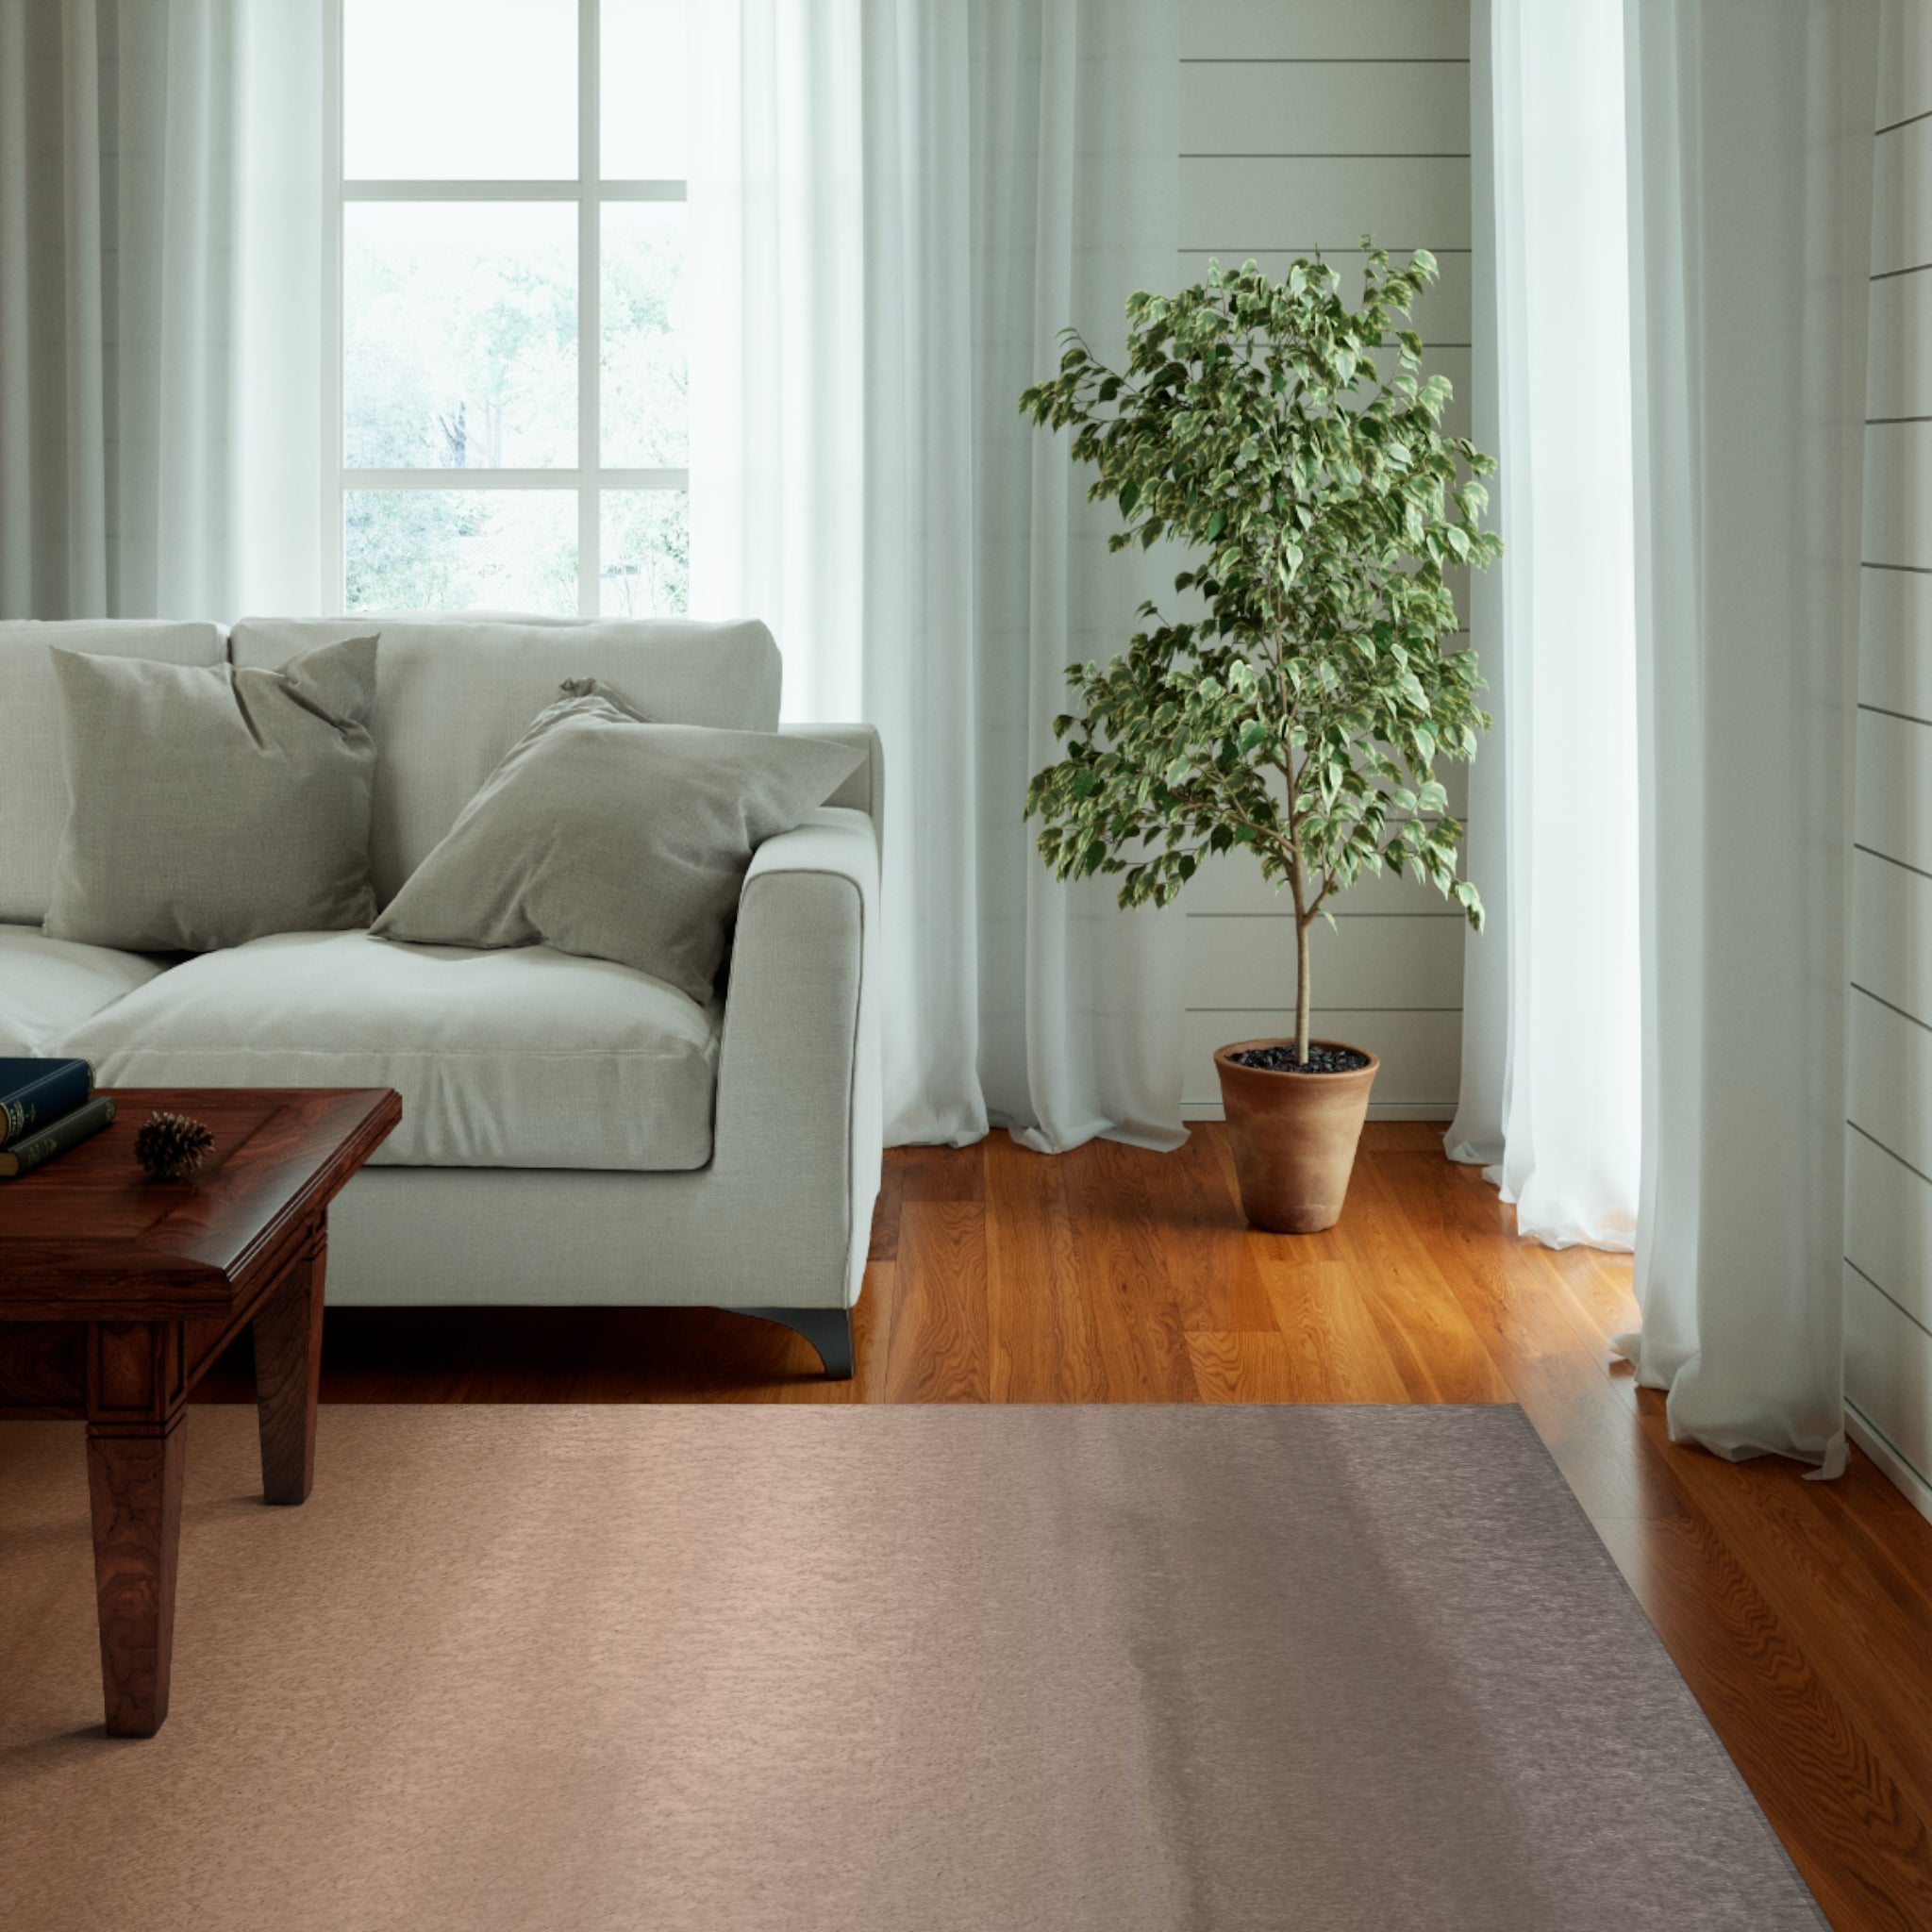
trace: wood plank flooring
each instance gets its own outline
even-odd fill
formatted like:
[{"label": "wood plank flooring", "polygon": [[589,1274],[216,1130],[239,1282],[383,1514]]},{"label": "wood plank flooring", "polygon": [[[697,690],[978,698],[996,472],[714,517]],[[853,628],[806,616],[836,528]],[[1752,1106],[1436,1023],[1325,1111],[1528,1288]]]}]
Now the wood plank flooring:
[{"label": "wood plank flooring", "polygon": [[[806,1343],[772,1325],[708,1310],[332,1310],[326,1321],[324,1401],[1519,1402],[1532,1420],[1839,1932],[1925,1932],[1932,1920],[1932,1528],[1861,1455],[1842,1480],[1824,1485],[1770,1459],[1739,1466],[1668,1443],[1661,1403],[1608,1359],[1607,1337],[1635,1321],[1628,1260],[1580,1249],[1556,1253],[1515,1238],[1512,1214],[1475,1174],[1445,1162],[1435,1126],[1380,1123],[1369,1126],[1345,1219],[1317,1237],[1257,1236],[1241,1224],[1222,1129],[1197,1126],[1186,1150],[1165,1158],[1101,1142],[1055,1160],[1028,1154],[999,1134],[968,1150],[908,1149],[890,1154],[858,1328],[856,1380],[825,1384]],[[233,1354],[202,1388],[203,1399],[252,1399],[246,1352]]]}]

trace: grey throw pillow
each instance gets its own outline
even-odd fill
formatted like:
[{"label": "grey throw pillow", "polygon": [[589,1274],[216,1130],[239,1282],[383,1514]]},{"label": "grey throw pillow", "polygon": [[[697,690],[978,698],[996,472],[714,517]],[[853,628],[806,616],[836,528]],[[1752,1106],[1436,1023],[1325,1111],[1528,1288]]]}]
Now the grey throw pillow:
[{"label": "grey throw pillow", "polygon": [[69,805],[44,928],[52,937],[135,951],[207,951],[281,932],[366,925],[375,909],[369,875],[369,826],[376,752],[367,723],[375,693],[376,638],[369,635],[314,649],[275,671],[176,665],[55,650]]},{"label": "grey throw pillow", "polygon": [[846,746],[804,738],[645,722],[609,688],[585,679],[569,685],[508,753],[373,926],[375,934],[401,941],[494,948],[544,942],[567,953],[615,960],[664,980],[701,1004],[711,999],[751,854],[766,839],[792,828],[854,770],[862,754]]}]

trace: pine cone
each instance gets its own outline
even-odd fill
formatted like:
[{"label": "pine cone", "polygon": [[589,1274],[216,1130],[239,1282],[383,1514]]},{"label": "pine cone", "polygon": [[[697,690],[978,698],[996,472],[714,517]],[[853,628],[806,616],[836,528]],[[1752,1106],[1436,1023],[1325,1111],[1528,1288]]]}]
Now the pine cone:
[{"label": "pine cone", "polygon": [[211,1130],[202,1123],[181,1114],[156,1110],[135,1135],[134,1149],[137,1160],[152,1177],[168,1180],[187,1178],[199,1169],[215,1141]]}]

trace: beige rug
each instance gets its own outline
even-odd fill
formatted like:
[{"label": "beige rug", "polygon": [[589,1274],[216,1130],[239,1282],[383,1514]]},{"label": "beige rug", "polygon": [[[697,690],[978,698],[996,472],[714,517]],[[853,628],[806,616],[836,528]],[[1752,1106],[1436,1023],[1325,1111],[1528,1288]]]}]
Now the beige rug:
[{"label": "beige rug", "polygon": [[192,1413],[172,1717],[153,1741],[102,1736],[79,1427],[0,1424],[0,1918],[11,1932],[591,1928],[719,1932],[1300,1928],[1781,1932],[1824,1923],[1524,1417],[1515,1408],[341,1407],[323,1410],[318,1491],[300,1510],[261,1505],[250,1409]]}]

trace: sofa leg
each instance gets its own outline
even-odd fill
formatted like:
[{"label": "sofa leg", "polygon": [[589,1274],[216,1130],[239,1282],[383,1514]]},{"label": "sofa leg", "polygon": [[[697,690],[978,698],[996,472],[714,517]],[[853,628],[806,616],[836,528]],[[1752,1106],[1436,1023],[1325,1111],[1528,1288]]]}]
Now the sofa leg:
[{"label": "sofa leg", "polygon": [[783,1324],[805,1337],[819,1354],[827,1380],[848,1380],[853,1376],[855,1360],[851,1316],[849,1308],[771,1307],[741,1307],[728,1311]]}]

